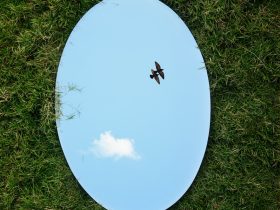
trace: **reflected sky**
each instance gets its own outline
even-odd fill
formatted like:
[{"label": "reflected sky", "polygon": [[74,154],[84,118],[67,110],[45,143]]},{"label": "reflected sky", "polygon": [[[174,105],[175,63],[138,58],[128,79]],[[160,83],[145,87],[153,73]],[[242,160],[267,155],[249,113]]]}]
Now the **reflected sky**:
[{"label": "reflected sky", "polygon": [[[118,210],[159,210],[168,208],[184,194],[194,179],[200,166],[207,144],[210,120],[210,98],[208,78],[202,56],[192,35],[180,18],[169,8],[157,0],[107,0],[101,2],[88,11],[73,30],[67,42],[60,61],[57,78],[57,88],[61,93],[61,110],[64,117],[57,121],[59,138],[68,163],[76,178],[89,195],[107,209]],[[150,78],[151,69],[155,69],[155,60],[159,63],[164,70],[165,76],[160,85]]]}]

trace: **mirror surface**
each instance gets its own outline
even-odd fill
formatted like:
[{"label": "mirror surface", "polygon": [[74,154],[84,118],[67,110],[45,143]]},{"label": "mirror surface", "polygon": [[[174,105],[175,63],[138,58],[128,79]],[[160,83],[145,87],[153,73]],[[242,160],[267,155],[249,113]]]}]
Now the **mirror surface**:
[{"label": "mirror surface", "polygon": [[[67,42],[62,55],[57,75],[56,88],[59,93],[56,99],[56,111],[59,116],[57,123],[59,137],[64,154],[73,173],[80,184],[91,197],[105,208],[113,210],[162,210],[171,206],[187,191],[194,179],[201,164],[207,144],[210,121],[210,97],[208,77],[203,58],[193,36],[182,20],[168,7],[157,0],[107,0],[99,3],[86,13],[73,30]],[[156,80],[151,78],[151,69],[156,70],[155,61],[159,63],[164,72],[164,79],[159,74],[161,70],[153,73],[159,78],[160,85]]]}]

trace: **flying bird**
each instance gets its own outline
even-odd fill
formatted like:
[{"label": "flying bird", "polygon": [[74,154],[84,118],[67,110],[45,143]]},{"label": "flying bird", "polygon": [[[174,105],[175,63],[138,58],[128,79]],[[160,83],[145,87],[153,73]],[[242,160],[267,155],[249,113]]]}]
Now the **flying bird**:
[{"label": "flying bird", "polygon": [[155,65],[157,70],[155,72],[152,68],[152,71],[151,69],[152,75],[150,75],[151,80],[152,79],[155,79],[158,84],[160,84],[160,82],[159,75],[163,80],[164,78],[164,74],[163,70],[159,64],[160,63],[155,62]]}]

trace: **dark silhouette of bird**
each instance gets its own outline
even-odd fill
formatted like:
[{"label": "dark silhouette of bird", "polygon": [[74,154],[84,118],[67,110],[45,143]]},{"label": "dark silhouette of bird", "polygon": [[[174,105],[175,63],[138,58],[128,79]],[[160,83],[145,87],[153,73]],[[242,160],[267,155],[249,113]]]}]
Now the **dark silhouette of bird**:
[{"label": "dark silhouette of bird", "polygon": [[151,69],[152,75],[150,75],[151,80],[152,79],[155,79],[158,84],[160,84],[159,74],[162,79],[163,79],[165,78],[163,70],[159,64],[155,61],[155,65],[157,70],[155,72],[152,68],[152,71]]}]

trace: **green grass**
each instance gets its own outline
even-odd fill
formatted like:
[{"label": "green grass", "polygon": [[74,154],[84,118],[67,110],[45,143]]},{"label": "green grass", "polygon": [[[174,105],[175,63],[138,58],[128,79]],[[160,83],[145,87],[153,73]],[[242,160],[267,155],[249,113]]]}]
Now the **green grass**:
[{"label": "green grass", "polygon": [[[211,87],[212,105],[212,118],[209,142],[204,161],[197,177],[189,191],[170,210],[202,209],[280,209],[280,28],[279,1],[243,0],[165,0],[164,3],[168,4],[186,22],[196,39],[205,59]],[[57,134],[55,123],[55,81],[58,64],[65,43],[72,29],[85,12],[98,2],[93,0],[32,0],[28,1],[12,0],[0,0],[0,7],[0,209],[102,209],[82,189],[73,176],[64,158]]]}]

